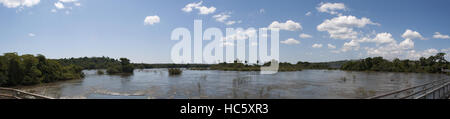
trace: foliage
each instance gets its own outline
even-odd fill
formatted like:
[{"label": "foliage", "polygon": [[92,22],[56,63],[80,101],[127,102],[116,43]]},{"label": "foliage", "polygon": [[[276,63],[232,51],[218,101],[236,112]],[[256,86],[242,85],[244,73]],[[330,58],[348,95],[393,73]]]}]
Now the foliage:
[{"label": "foliage", "polygon": [[130,60],[126,58],[120,58],[120,65],[116,65],[108,67],[107,72],[109,74],[132,74],[134,70],[134,65],[130,63]]},{"label": "foliage", "polygon": [[342,70],[363,71],[375,71],[398,72],[417,72],[438,73],[442,73],[442,69],[446,69],[450,68],[450,65],[448,61],[444,59],[445,53],[439,53],[434,56],[431,56],[427,58],[421,57],[420,60],[416,61],[406,60],[394,59],[393,61],[389,61],[380,57],[369,58],[363,59],[356,61],[351,61],[344,64],[341,68]]},{"label": "foliage", "polygon": [[76,65],[80,66],[84,69],[106,69],[109,67],[119,65],[122,63],[120,61],[112,58],[106,57],[83,57],[81,58],[73,58],[65,59],[67,58],[57,60],[59,63],[65,66],[70,65]]},{"label": "foliage", "polygon": [[138,64],[134,64],[135,68],[141,69],[148,68],[207,68],[211,66],[210,64],[148,64],[140,63]]},{"label": "foliage", "polygon": [[170,68],[168,69],[169,75],[180,75],[182,72],[182,70],[178,68]]},{"label": "foliage", "polygon": [[31,55],[24,55],[20,56],[16,53],[6,53],[2,56],[0,56],[0,86],[6,86],[27,85],[31,85],[35,84],[52,82],[56,81],[74,79],[80,79],[85,76],[82,72],[82,67],[74,65],[62,66],[56,60],[47,59],[42,55],[35,56]]}]

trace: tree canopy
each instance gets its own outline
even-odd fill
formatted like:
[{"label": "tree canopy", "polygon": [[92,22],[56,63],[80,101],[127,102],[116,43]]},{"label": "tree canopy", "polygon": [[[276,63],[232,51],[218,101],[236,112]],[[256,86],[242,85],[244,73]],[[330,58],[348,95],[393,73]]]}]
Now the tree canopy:
[{"label": "tree canopy", "polygon": [[398,72],[418,72],[437,73],[441,73],[443,68],[444,69],[448,69],[450,68],[450,64],[449,63],[445,58],[445,53],[439,53],[435,55],[427,58],[423,57],[422,57],[417,61],[395,59],[391,61],[387,60],[382,57],[378,57],[362,59],[357,61],[350,61],[344,64],[341,68],[342,70],[365,71],[375,71]]},{"label": "tree canopy", "polygon": [[64,66],[59,64],[59,62],[55,60],[47,59],[42,55],[32,56],[34,55],[24,55],[20,56],[16,53],[6,53],[0,57],[0,86],[6,86],[27,85],[31,85],[35,84],[52,82],[56,81],[74,79],[80,79],[85,76],[82,72],[82,67],[75,65],[70,65]]}]

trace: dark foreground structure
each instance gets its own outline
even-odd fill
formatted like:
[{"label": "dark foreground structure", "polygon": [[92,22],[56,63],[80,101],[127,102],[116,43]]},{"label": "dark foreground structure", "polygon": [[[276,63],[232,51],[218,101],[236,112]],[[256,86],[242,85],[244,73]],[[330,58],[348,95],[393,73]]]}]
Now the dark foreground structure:
[{"label": "dark foreground structure", "polygon": [[8,88],[4,88],[0,87],[0,99],[53,99],[53,98],[36,94],[30,93],[16,89]]}]

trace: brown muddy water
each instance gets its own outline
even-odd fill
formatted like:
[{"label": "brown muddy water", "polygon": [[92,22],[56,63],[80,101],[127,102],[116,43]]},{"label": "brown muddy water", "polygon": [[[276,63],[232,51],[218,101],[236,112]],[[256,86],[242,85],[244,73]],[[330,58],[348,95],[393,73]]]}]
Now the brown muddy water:
[{"label": "brown muddy water", "polygon": [[439,74],[417,73],[366,72],[357,72],[334,70],[307,70],[292,72],[281,72],[271,75],[261,75],[257,72],[222,71],[210,70],[204,70],[200,71],[184,69],[183,73],[178,76],[169,76],[167,69],[146,69],[142,70],[135,70],[134,75],[127,76],[107,75],[96,75],[97,70],[85,70],[86,77],[81,80],[74,80],[24,87],[18,87],[24,90],[56,98],[73,99],[160,99],[242,99],[334,99],[363,98],[413,86],[422,84],[430,81],[442,79],[448,79],[449,75]]}]

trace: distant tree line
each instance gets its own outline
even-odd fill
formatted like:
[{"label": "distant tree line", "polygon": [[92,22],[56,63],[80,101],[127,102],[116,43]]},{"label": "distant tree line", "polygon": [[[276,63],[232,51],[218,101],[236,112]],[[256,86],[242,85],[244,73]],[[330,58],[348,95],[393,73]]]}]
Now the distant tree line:
[{"label": "distant tree line", "polygon": [[120,65],[121,63],[120,61],[112,58],[106,57],[82,57],[80,58],[70,58],[58,59],[57,61],[61,64],[65,66],[70,65],[76,65],[81,67],[84,69],[106,69],[110,67]]},{"label": "distant tree line", "polygon": [[83,78],[85,76],[82,72],[83,68],[79,66],[71,64],[72,65],[61,65],[58,61],[44,58],[46,57],[42,55],[33,56],[35,55],[24,55],[20,56],[16,53],[5,53],[4,55],[0,55],[0,86],[7,86],[26,85],[30,85],[42,83],[46,83],[58,81],[62,80],[79,79]]},{"label": "distant tree line", "polygon": [[70,65],[76,65],[81,67],[84,69],[108,69],[105,71],[109,74],[126,74],[133,73],[134,68],[135,68],[134,64],[130,63],[130,60],[126,58],[120,58],[119,60],[107,57],[84,57],[80,58],[71,58],[67,59],[67,58],[56,60],[65,66]]},{"label": "distant tree line", "polygon": [[131,64],[129,59],[125,58],[120,58],[120,64],[118,65],[114,65],[107,68],[107,73],[110,74],[128,74],[133,73],[134,69],[134,68],[133,64]]},{"label": "distant tree line", "polygon": [[406,60],[395,59],[392,61],[387,60],[382,57],[376,57],[372,58],[370,57],[368,58],[355,61],[350,61],[341,66],[342,71],[343,70],[362,71],[374,71],[397,72],[418,72],[437,73],[441,73],[443,68],[444,69],[450,69],[450,65],[449,63],[445,58],[445,53],[439,53],[434,56],[431,56],[427,58],[421,57],[418,61]]},{"label": "distant tree line", "polygon": [[[278,70],[281,71],[300,71],[304,69],[339,69],[335,67],[340,67],[340,65],[344,62],[333,62],[315,63],[303,62],[299,62],[295,64],[292,64],[288,62],[282,62],[277,64],[279,64],[279,66]],[[270,66],[272,62],[267,62],[261,65],[258,65],[259,61],[255,64],[248,64],[247,61],[243,61],[245,62],[243,63],[238,60],[236,60],[232,63],[227,63],[225,62],[217,64],[214,64],[209,67],[209,69],[214,70],[234,71],[260,71],[262,65],[263,66]],[[338,66],[333,66],[336,65]]]},{"label": "distant tree line", "polygon": [[135,68],[139,69],[154,68],[206,68],[211,66],[211,64],[149,64],[141,63],[138,63],[134,64]]}]

